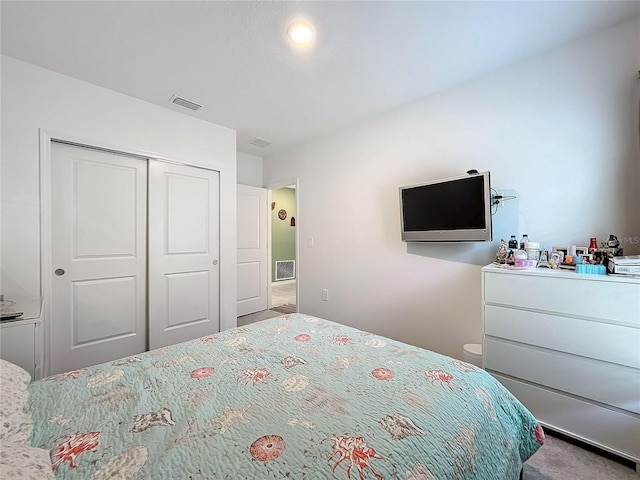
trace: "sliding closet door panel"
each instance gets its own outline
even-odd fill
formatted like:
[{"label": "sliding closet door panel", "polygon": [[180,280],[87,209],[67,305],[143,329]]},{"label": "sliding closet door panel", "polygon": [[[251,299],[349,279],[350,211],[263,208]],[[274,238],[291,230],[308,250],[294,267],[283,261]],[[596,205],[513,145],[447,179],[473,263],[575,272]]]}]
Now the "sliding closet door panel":
[{"label": "sliding closet door panel", "polygon": [[[209,253],[210,247],[209,237],[210,233],[209,226],[210,219],[209,214],[210,204],[209,199],[210,179],[167,173],[164,178],[167,193],[166,230],[166,255],[205,255]],[[192,167],[185,167],[193,170],[198,171]]]},{"label": "sliding closet door panel", "polygon": [[146,161],[85,148],[52,143],[52,259],[53,263],[50,329],[51,373],[60,373],[142,352],[146,349],[146,188],[147,166]]},{"label": "sliding closet door panel", "polygon": [[214,171],[153,161],[149,161],[149,347],[153,349],[210,334],[219,331],[219,173]]},{"label": "sliding closet door panel", "polygon": [[[167,320],[166,324],[169,329],[199,322],[207,322],[209,319],[209,310],[210,302],[204,300],[209,298],[210,286],[208,271],[170,274],[165,275],[167,296],[166,301]],[[194,297],[196,301],[185,304],[184,299]]]},{"label": "sliding closet door panel", "polygon": [[[137,241],[136,208],[137,170],[134,166],[117,165],[79,159],[74,165],[75,187],[74,258],[131,258],[137,255]],[[104,221],[109,228],[104,228]]]},{"label": "sliding closet door panel", "polygon": [[115,339],[136,334],[136,312],[137,284],[135,276],[99,280],[78,281],[73,283],[73,303],[75,310],[72,315],[74,323],[72,328],[74,333],[73,345],[82,345],[110,338]]}]

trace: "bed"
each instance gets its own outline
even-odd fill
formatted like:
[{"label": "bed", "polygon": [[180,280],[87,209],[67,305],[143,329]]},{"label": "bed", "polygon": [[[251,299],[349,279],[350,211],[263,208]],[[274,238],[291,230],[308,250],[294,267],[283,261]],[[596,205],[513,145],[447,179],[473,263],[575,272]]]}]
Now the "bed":
[{"label": "bed", "polygon": [[537,420],[504,388],[484,371],[461,361],[312,316],[290,314],[104,364],[56,375],[28,384],[29,411],[33,421],[30,446],[48,451],[55,479],[310,479],[403,479],[518,479],[524,461],[542,445],[545,436]]}]

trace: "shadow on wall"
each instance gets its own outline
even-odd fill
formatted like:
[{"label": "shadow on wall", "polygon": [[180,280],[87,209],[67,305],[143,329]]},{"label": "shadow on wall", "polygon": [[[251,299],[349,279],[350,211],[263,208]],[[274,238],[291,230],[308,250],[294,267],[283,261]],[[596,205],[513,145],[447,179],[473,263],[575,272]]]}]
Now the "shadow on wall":
[{"label": "shadow on wall", "polygon": [[468,264],[473,264],[481,266],[487,265],[493,261],[495,256],[495,250],[497,250],[497,245],[492,242],[466,242],[462,243],[407,243],[407,253],[427,257]]},{"label": "shadow on wall", "polygon": [[508,241],[512,234],[518,235],[519,215],[519,204],[518,193],[514,190],[499,189],[499,194],[505,196],[515,196],[515,199],[503,201],[502,205],[494,208],[495,213],[492,217],[493,242],[471,242],[449,243],[426,242],[422,243],[407,243],[407,253],[427,257],[462,263],[484,266],[494,261],[501,239]]}]

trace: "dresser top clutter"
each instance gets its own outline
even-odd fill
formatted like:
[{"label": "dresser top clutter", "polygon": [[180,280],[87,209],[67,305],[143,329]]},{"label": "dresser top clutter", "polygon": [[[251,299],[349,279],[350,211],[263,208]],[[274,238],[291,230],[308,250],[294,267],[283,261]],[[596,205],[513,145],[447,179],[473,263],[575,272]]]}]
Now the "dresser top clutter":
[{"label": "dresser top clutter", "polygon": [[493,263],[482,268],[482,272],[508,272],[515,275],[531,275],[543,277],[576,279],[597,281],[612,282],[634,283],[640,285],[640,275],[626,275],[618,274],[596,275],[576,273],[575,270],[540,268],[535,267],[527,268],[516,268],[506,265],[501,265]]},{"label": "dresser top clutter", "polygon": [[[570,270],[576,273],[595,275],[613,274],[631,277],[640,277],[640,255],[632,255],[624,256],[620,241],[615,234],[610,234],[608,240],[598,245],[596,237],[591,237],[587,248],[575,245],[563,246],[555,245],[548,250],[540,243],[532,241],[525,232],[519,242],[513,234],[508,241],[501,239],[495,258],[495,264],[511,269],[525,269],[546,268],[554,270]],[[623,238],[625,242],[638,239]]]}]

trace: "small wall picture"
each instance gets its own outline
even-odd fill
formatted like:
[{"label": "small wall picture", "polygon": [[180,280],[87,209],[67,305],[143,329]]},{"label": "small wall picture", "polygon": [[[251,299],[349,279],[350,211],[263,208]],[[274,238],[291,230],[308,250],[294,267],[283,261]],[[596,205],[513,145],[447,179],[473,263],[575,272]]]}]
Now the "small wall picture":
[{"label": "small wall picture", "polygon": [[280,209],[278,213],[278,217],[280,220],[284,220],[287,218],[287,214],[286,210],[282,209]]}]

